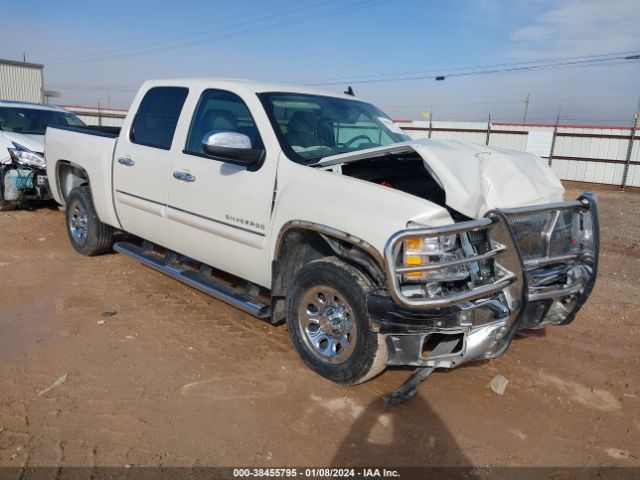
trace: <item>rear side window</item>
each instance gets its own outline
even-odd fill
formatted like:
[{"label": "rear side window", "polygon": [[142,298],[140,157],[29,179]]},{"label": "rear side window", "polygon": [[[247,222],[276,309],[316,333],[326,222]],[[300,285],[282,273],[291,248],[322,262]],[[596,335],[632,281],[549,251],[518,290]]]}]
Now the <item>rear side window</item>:
[{"label": "rear side window", "polygon": [[180,114],[188,93],[188,89],[181,87],[156,87],[150,89],[145,95],[138,109],[130,135],[130,139],[134,143],[147,146],[169,150],[171,146],[176,127]]}]

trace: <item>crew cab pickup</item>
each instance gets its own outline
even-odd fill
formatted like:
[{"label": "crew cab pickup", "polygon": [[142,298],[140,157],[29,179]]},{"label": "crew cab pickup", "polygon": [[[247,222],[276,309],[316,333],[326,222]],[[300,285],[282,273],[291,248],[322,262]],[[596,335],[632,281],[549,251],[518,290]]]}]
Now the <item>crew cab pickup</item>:
[{"label": "crew cab pickup", "polygon": [[[324,93],[305,88],[225,79],[178,79],[146,82],[140,89],[120,130],[49,127],[46,136],[46,161],[53,197],[66,208],[66,225],[72,246],[83,255],[97,255],[114,249],[258,317],[286,325],[293,344],[304,362],[318,374],[342,384],[363,383],[391,365],[411,365],[430,371],[503,355],[517,331],[570,323],[591,292],[597,275],[599,236],[596,199],[590,192],[565,202],[563,186],[546,163],[533,154],[447,140],[412,140],[377,107],[348,95]],[[113,243],[114,230],[127,231],[138,239]]]}]

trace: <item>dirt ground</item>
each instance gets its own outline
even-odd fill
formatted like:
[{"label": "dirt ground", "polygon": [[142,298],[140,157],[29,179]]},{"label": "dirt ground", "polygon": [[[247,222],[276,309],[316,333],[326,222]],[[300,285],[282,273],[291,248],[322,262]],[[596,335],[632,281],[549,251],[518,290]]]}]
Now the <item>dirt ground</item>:
[{"label": "dirt ground", "polygon": [[[600,274],[594,293],[573,324],[516,340],[504,358],[433,374],[410,402],[395,408],[386,408],[380,397],[404,381],[410,370],[392,369],[360,387],[339,387],[305,368],[293,350],[284,327],[268,325],[116,253],[89,259],[75,253],[66,238],[62,213],[54,209],[0,213],[0,466],[121,466],[125,465],[202,466],[422,466],[426,465],[497,466],[640,466],[640,194],[599,190],[603,245]],[[497,373],[510,381],[503,396],[493,393],[488,384]],[[579,190],[570,188],[568,198],[577,196]],[[60,378],[67,380],[47,391]]]}]

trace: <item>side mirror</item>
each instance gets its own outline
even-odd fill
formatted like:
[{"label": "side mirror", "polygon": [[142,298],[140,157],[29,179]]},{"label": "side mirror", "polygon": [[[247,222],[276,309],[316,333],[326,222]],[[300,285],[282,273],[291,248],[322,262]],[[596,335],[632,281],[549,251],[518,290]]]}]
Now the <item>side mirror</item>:
[{"label": "side mirror", "polygon": [[226,131],[213,131],[206,134],[202,141],[203,152],[208,155],[218,158],[222,160],[249,166],[257,164],[262,161],[265,151],[262,149],[256,149],[252,148],[251,139],[246,135],[238,132]]}]

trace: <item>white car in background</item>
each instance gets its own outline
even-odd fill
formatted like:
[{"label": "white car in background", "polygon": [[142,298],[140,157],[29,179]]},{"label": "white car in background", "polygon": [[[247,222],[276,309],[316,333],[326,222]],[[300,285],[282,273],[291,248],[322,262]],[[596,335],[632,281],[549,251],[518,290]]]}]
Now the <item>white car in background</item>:
[{"label": "white car in background", "polygon": [[33,200],[47,200],[51,199],[46,174],[46,165],[44,157],[44,137],[47,127],[51,125],[64,126],[84,126],[83,122],[75,115],[59,106],[22,102],[0,101],[0,211],[12,208],[21,202]]}]

